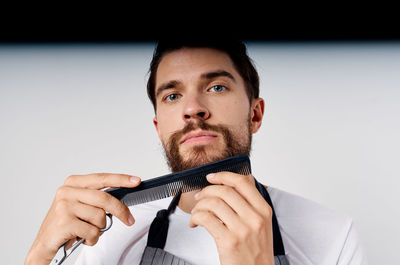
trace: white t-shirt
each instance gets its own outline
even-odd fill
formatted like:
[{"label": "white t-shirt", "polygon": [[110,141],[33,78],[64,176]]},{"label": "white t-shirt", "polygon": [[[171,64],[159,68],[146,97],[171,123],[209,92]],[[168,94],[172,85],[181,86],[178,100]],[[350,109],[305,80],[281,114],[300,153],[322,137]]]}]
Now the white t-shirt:
[{"label": "white t-shirt", "polygon": [[[366,265],[367,261],[357,236],[352,219],[328,208],[309,200],[269,186],[267,189],[272,201],[279,225],[287,257],[291,265],[342,265],[346,264],[357,265]],[[146,245],[149,227],[158,210],[167,208],[172,199],[172,197],[131,207],[129,207],[136,221],[134,225],[129,227],[120,222],[117,218],[113,218],[113,226],[101,236],[97,244],[93,247],[82,245],[82,249],[75,264],[84,265],[105,264],[103,265],[122,264],[132,265],[140,263],[142,254]],[[170,215],[170,222],[165,250],[181,258],[194,265],[210,265],[220,264],[216,245],[211,235],[203,227],[189,228],[190,215],[177,208],[174,213]]]}]

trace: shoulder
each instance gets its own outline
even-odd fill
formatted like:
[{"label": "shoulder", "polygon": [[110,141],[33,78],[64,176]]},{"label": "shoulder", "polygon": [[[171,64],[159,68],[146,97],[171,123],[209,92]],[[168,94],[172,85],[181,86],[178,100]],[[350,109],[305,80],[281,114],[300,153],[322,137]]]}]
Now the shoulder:
[{"label": "shoulder", "polygon": [[286,219],[303,219],[308,221],[314,224],[318,222],[324,222],[325,224],[338,225],[350,225],[352,221],[351,217],[341,212],[328,207],[327,206],[307,198],[273,187],[269,186],[267,189],[273,203],[275,210],[277,216]]},{"label": "shoulder", "polygon": [[302,257],[307,257],[317,263],[328,260],[337,261],[343,259],[344,255],[348,256],[356,250],[360,245],[356,236],[353,220],[350,216],[304,197],[294,194],[272,187],[266,187],[272,201],[282,235],[285,247],[290,257],[301,264],[307,264],[306,260],[296,260]]}]

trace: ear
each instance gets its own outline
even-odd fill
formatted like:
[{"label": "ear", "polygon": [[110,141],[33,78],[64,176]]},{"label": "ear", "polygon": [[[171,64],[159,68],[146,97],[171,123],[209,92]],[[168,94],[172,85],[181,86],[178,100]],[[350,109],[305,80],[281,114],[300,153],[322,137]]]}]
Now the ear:
[{"label": "ear", "polygon": [[251,121],[250,119],[251,125],[251,129],[252,133],[256,133],[259,129],[261,127],[262,121],[264,114],[265,101],[261,98],[260,98],[253,99],[253,100],[251,108]]},{"label": "ear", "polygon": [[160,129],[159,131],[158,123],[156,115],[153,119],[153,123],[157,132],[159,138],[161,141]]}]

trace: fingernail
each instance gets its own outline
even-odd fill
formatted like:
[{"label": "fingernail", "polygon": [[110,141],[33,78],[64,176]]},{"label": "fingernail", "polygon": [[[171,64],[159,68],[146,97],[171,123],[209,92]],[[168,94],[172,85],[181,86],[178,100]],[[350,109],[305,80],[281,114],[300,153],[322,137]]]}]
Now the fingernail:
[{"label": "fingernail", "polygon": [[195,193],[194,197],[196,200],[199,196],[199,193],[201,192],[197,192],[198,193]]},{"label": "fingernail", "polygon": [[207,179],[208,179],[212,180],[215,179],[215,173],[211,173],[207,175]]},{"label": "fingernail", "polygon": [[131,177],[130,180],[130,182],[135,183],[135,184],[139,182],[139,178],[135,177]]},{"label": "fingernail", "polygon": [[131,213],[128,218],[128,221],[129,225],[133,225],[135,221],[133,216],[132,215]]}]

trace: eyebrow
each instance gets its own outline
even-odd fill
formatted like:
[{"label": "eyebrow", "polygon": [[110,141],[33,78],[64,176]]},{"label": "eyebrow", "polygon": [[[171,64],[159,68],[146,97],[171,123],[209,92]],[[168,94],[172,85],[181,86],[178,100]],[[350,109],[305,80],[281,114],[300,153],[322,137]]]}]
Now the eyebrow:
[{"label": "eyebrow", "polygon": [[175,80],[171,80],[173,81],[169,81],[165,83],[164,83],[157,88],[156,93],[156,98],[165,90],[170,89],[179,85],[182,82]]},{"label": "eyebrow", "polygon": [[213,71],[205,73],[201,75],[201,79],[213,79],[219,77],[227,77],[229,78],[236,83],[236,81],[232,74],[224,70],[215,70],[217,71]]},{"label": "eyebrow", "polygon": [[[236,80],[232,74],[224,70],[217,70],[213,71],[201,74],[200,79],[209,80],[214,79],[218,77],[227,77],[236,83]],[[181,81],[176,80],[172,80],[162,84],[157,88],[156,93],[156,97],[158,97],[162,92],[162,91],[173,88],[181,84]]]}]

